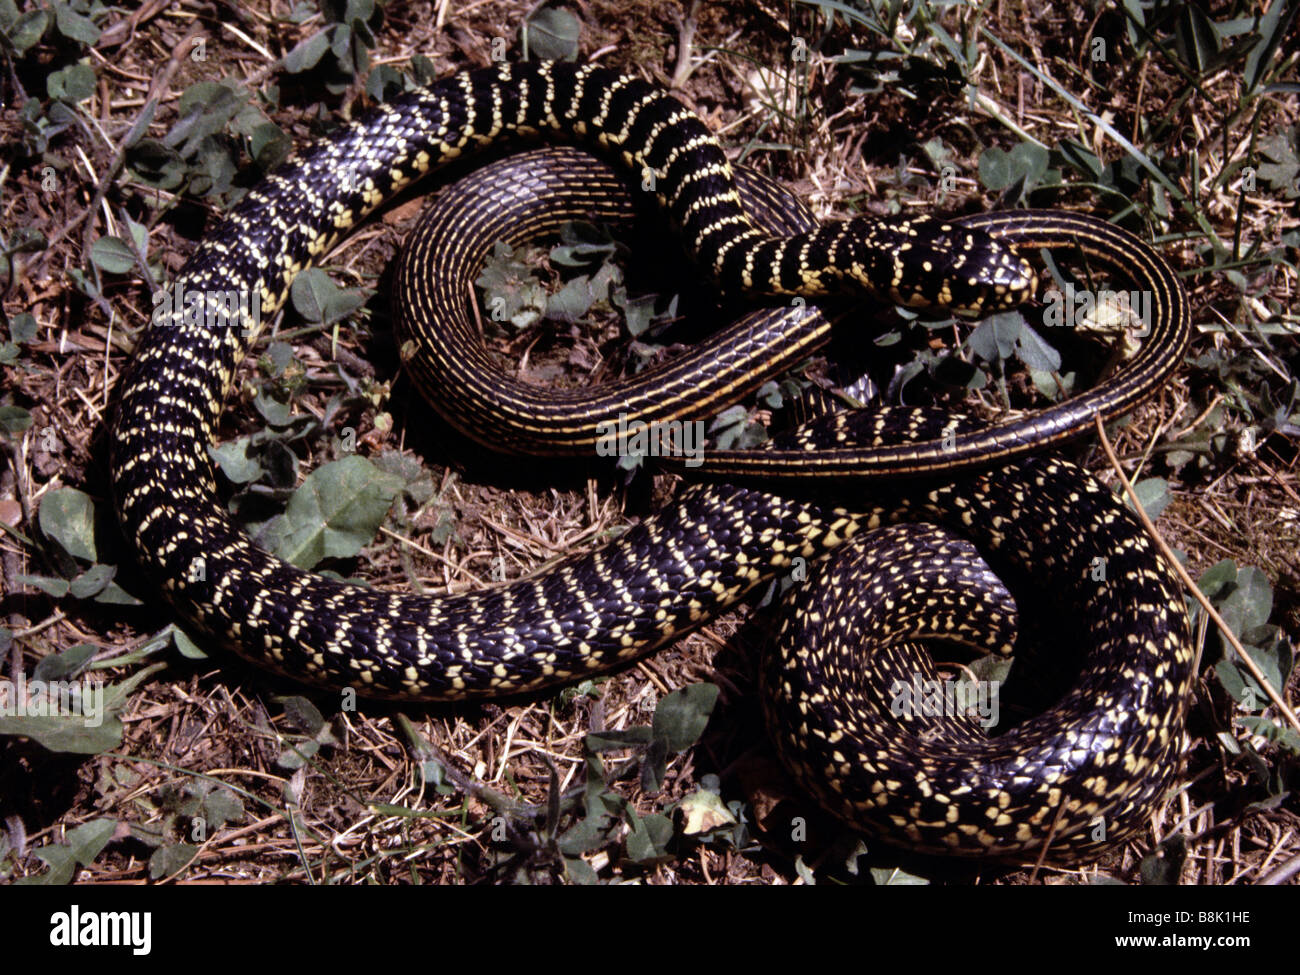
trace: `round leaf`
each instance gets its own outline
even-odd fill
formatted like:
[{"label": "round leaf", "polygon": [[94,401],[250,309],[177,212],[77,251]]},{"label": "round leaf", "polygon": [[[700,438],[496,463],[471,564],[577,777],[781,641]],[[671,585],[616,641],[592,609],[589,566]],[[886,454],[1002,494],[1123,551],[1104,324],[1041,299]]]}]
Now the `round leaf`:
[{"label": "round leaf", "polygon": [[530,17],[526,23],[528,45],[530,52],[540,58],[550,60],[571,60],[577,57],[580,24],[577,18],[567,10],[555,8],[543,8]]},{"label": "round leaf", "polygon": [[71,102],[79,102],[89,98],[94,94],[96,83],[95,71],[88,65],[78,63],[54,72],[47,77],[46,90],[50,97]]}]

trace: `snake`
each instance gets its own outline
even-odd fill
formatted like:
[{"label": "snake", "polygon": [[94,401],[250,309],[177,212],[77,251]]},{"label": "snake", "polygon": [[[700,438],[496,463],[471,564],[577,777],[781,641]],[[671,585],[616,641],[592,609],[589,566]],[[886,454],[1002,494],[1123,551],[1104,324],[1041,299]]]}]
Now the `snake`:
[{"label": "snake", "polygon": [[[233,290],[258,295],[263,316],[282,306],[294,277],[399,190],[452,158],[516,137],[578,141],[633,173],[678,231],[695,261],[717,280],[762,294],[814,296],[855,289],[901,305],[979,313],[1020,304],[1037,285],[1019,246],[1051,246],[1062,238],[1121,267],[1157,295],[1158,356],[1136,359],[1089,406],[1088,418],[1140,398],[1177,363],[1188,327],[1186,299],[1171,270],[1144,244],[1103,222],[1064,215],[1030,218],[872,220],[863,217],[775,235],[745,208],[739,179],[707,127],[671,95],[642,80],[593,65],[504,63],[457,74],[399,97],[300,151],[246,194],[204,238],[178,274],[178,289],[200,295],[218,320],[191,321],[186,309],[156,317],[142,333],[119,388],[110,455],[116,512],[135,555],[187,626],[260,665],[300,681],[380,699],[460,701],[530,693],[626,666],[825,555],[837,560],[812,575],[829,583],[830,595],[795,614],[761,668],[773,741],[794,777],[832,813],[859,828],[919,850],[959,855],[1088,857],[1139,831],[1178,774],[1193,660],[1185,608],[1176,582],[1135,516],[1082,469],[1038,448],[1058,435],[1051,426],[990,437],[982,425],[931,409],[894,407],[819,416],[752,455],[783,457],[797,483],[787,487],[738,479],[694,482],[613,542],[532,577],[466,594],[428,595],[379,591],[298,569],[254,545],[221,504],[209,447],[240,362],[261,324],[243,313],[223,321],[220,296]],[[1049,588],[1082,640],[1082,676],[1050,709],[994,737],[933,726],[931,709],[862,703],[888,671],[930,681],[917,641],[930,637],[1007,647],[1009,603],[989,578],[991,573]],[[828,450],[853,456],[853,469],[895,468],[913,477],[882,479],[848,499],[800,473]],[[525,178],[466,218],[486,222],[492,205],[556,212],[558,198],[592,185],[580,178],[547,195]],[[878,604],[855,623],[836,608],[851,576]],[[901,612],[901,624],[873,655],[845,645]],[[973,596],[959,593],[962,580],[984,580]],[[499,405],[461,405],[483,419]],[[979,638],[966,624],[988,623],[994,635]],[[818,314],[794,316],[816,332]],[[965,542],[920,526],[943,526]],[[478,428],[458,413],[452,424]]]}]

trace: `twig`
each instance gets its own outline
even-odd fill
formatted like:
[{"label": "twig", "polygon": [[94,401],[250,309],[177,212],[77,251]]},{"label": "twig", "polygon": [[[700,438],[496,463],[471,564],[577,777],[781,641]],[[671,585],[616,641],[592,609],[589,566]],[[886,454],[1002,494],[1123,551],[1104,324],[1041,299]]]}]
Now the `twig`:
[{"label": "twig", "polygon": [[1300,857],[1295,857],[1275,870],[1260,881],[1258,885],[1282,885],[1300,873]]}]

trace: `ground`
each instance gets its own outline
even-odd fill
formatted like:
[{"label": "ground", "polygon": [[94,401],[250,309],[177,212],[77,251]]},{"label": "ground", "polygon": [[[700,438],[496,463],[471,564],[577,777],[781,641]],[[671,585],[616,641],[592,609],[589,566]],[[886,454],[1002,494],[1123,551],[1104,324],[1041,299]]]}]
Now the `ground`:
[{"label": "ground", "polygon": [[[1110,436],[1163,534],[1281,695],[1296,699],[1290,647],[1300,629],[1300,512],[1296,361],[1297,31],[1280,4],[1172,5],[1143,24],[1118,5],[902,5],[891,23],[871,3],[570,4],[568,17],[522,2],[343,4],[146,2],[129,14],[80,1],[23,15],[2,0],[4,343],[0,348],[1,643],[8,680],[92,676],[108,685],[112,714],[94,734],[20,715],[0,715],[0,877],[48,882],[433,882],[580,881],[669,883],[1295,883],[1300,861],[1299,726],[1236,667],[1215,625],[1195,616],[1199,665],[1183,780],[1143,833],[1094,864],[953,862],[901,853],[839,826],[797,793],[776,762],[755,703],[755,664],[771,622],[765,611],[732,613],[621,673],[538,698],[473,705],[379,705],[303,688],[176,631],[170,609],[131,560],[113,520],[106,456],[114,390],[161,287],[235,198],[286,152],[415,81],[521,54],[521,24],[531,37],[669,85],[718,132],[734,159],[785,181],[820,214],[977,211],[1025,204],[1117,215],[1182,269],[1196,328],[1178,376]],[[410,195],[349,236],[325,264],[342,294],[317,281],[317,301],[297,300],[245,365],[223,422],[223,440],[259,448],[242,480],[223,454],[228,493],[269,540],[291,490],[350,447],[396,477],[403,488],[360,555],[324,566],[378,587],[460,591],[531,573],[637,522],[678,488],[673,476],[497,459],[439,424],[401,373],[388,304],[392,259],[420,204]],[[928,329],[884,315],[885,396],[929,397],[979,412],[1043,404],[1021,355],[980,359],[955,329]],[[680,335],[650,331],[633,343],[603,304],[582,325],[504,325],[488,337],[504,365],[533,380],[583,386],[664,353]],[[1061,341],[1067,384],[1106,368],[1095,344]],[[771,391],[720,426],[748,439],[773,404]],[[1119,478],[1094,438],[1071,453],[1112,486]],[[558,263],[540,248],[514,257],[555,285]],[[628,271],[628,290],[675,287]],[[784,392],[826,372],[811,361]]]}]

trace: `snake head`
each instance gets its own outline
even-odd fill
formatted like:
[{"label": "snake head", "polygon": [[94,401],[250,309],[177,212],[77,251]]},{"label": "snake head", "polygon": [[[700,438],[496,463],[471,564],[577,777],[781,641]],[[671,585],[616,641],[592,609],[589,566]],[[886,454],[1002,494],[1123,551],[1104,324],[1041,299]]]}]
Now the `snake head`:
[{"label": "snake head", "polygon": [[986,232],[927,215],[905,220],[858,217],[850,221],[849,228],[860,249],[851,275],[880,298],[907,307],[960,315],[984,315],[1013,308],[1030,301],[1037,289],[1037,277],[1031,266],[1009,246]]}]

